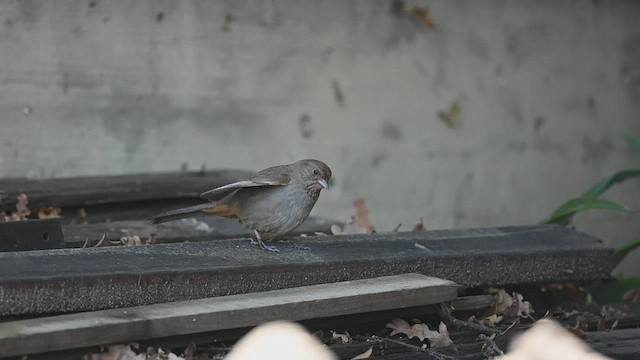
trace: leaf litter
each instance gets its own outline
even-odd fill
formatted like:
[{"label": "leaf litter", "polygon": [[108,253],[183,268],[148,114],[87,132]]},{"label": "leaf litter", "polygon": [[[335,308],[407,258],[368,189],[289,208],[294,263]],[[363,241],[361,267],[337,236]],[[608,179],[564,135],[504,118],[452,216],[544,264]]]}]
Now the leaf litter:
[{"label": "leaf litter", "polygon": [[431,348],[453,345],[453,342],[450,337],[447,326],[441,321],[437,330],[431,330],[427,324],[422,323],[418,323],[411,325],[404,320],[398,318],[394,318],[385,327],[392,330],[389,336],[393,336],[397,334],[403,334],[410,339],[415,337],[422,341],[428,338]]}]

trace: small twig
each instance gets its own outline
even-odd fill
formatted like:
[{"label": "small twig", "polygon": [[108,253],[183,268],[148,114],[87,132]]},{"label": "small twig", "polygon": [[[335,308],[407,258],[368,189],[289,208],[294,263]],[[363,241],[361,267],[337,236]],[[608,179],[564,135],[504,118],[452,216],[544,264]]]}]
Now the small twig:
[{"label": "small twig", "polygon": [[497,336],[502,336],[504,335],[510,330],[517,324],[520,323],[520,318],[517,318],[516,320],[503,331]]},{"label": "small twig", "polygon": [[495,334],[498,335],[502,332],[500,330],[486,326],[481,324],[468,321],[460,320],[456,318],[451,315],[445,310],[438,306],[434,306],[435,310],[443,319],[446,324],[458,329],[463,330],[467,330],[479,332],[486,335],[491,335]]},{"label": "small twig", "polygon": [[90,238],[86,237],[85,241],[82,247],[82,248],[86,248],[88,246],[89,242],[89,239]]},{"label": "small twig", "polygon": [[106,238],[106,232],[104,232],[102,237],[99,241],[94,247],[98,247],[102,245],[102,244]]},{"label": "small twig", "polygon": [[481,352],[488,358],[491,359],[497,356],[504,355],[504,353],[497,345],[492,338],[484,334],[480,334],[477,339],[484,342]]},{"label": "small twig", "polygon": [[393,232],[398,232],[400,227],[401,227],[402,223],[400,223],[394,228]]}]

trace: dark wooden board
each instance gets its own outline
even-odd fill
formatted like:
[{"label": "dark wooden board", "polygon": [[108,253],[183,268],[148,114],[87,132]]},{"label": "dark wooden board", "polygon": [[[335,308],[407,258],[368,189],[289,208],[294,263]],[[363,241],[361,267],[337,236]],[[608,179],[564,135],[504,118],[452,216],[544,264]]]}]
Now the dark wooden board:
[{"label": "dark wooden board", "polygon": [[[249,232],[245,227],[236,220],[223,219],[216,216],[208,215],[180,220],[155,225],[143,220],[119,221],[114,221],[107,223],[71,224],[63,226],[65,244],[69,247],[81,247],[89,239],[89,246],[95,246],[106,232],[106,240],[118,240],[128,234],[137,235],[143,240],[149,238],[150,234],[156,234],[158,243],[169,243],[189,241],[200,241],[218,239],[238,238],[248,236]],[[331,233],[331,225],[338,223],[329,219],[311,216],[290,235],[293,236],[301,234],[314,235],[317,231],[327,234]],[[108,245],[108,241],[102,243]]]},{"label": "dark wooden board", "polygon": [[258,325],[265,322],[283,319],[296,321],[315,318],[385,310],[392,308],[426,305],[450,301],[456,298],[458,285],[450,281],[416,274],[404,274],[393,276],[308,286],[264,292],[135,307],[65,315],[4,323],[0,324],[0,357],[20,355],[123,342],[167,336],[180,335],[225,329],[232,329]]},{"label": "dark wooden board", "polygon": [[15,251],[23,251],[62,248],[64,246],[64,241],[62,229],[58,219],[43,219],[41,220],[15,221],[0,223],[0,252]]},{"label": "dark wooden board", "polygon": [[[245,178],[252,173],[236,170],[217,170],[201,172],[175,172],[98,176],[90,176],[44,179],[9,178],[0,180],[0,191],[7,193],[0,201],[0,210],[5,210],[13,211],[16,201],[16,197],[21,193],[27,194],[29,201],[29,208],[36,209],[42,206],[67,207],[77,207],[100,204],[125,203],[148,200],[167,199],[196,198],[204,191]],[[70,217],[76,213],[68,212]]]},{"label": "dark wooden board", "polygon": [[311,251],[300,250],[283,243],[279,244],[280,253],[265,252],[245,239],[123,247],[49,250],[18,253],[0,253],[0,314],[7,315],[94,310],[263,291],[412,272],[448,279],[468,287],[487,285],[500,286],[510,284],[590,280],[609,277],[613,251],[596,238],[558,226],[515,227],[419,232],[404,232],[299,238],[296,242],[312,247]]}]

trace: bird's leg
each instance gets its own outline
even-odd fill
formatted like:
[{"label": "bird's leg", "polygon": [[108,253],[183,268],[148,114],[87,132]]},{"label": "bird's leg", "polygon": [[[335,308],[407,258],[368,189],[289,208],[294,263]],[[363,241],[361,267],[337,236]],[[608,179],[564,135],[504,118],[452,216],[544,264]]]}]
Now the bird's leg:
[{"label": "bird's leg", "polygon": [[252,230],[252,231],[255,236],[255,240],[251,239],[252,244],[256,244],[262,249],[268,251],[275,252],[279,252],[279,250],[274,246],[269,246],[265,244],[262,240],[260,235],[256,229]]}]

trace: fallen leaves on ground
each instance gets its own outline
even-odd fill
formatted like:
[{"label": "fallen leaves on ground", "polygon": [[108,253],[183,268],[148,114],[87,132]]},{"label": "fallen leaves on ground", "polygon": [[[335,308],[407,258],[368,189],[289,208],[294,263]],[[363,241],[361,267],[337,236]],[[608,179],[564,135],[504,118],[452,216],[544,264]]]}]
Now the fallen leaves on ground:
[{"label": "fallen leaves on ground", "polygon": [[500,289],[496,295],[495,314],[503,316],[503,319],[512,319],[516,317],[528,318],[532,318],[531,314],[535,312],[534,311],[531,303],[524,300],[522,295],[514,291],[510,296],[504,289]]},{"label": "fallen leaves on ground", "polygon": [[19,216],[20,220],[26,220],[28,216],[29,216],[31,212],[27,205],[28,205],[28,198],[26,194],[22,193],[23,194],[18,195],[17,199],[18,201],[16,205],[17,213]]},{"label": "fallen leaves on ground", "polygon": [[336,341],[336,340],[344,344],[348,343],[352,341],[351,337],[349,333],[345,331],[344,335],[336,332],[332,332],[332,340]]},{"label": "fallen leaves on ground", "polygon": [[148,348],[146,352],[138,354],[133,349],[138,349],[138,343],[133,343],[131,344],[125,344],[111,345],[107,346],[107,351],[102,353],[93,353],[84,355],[82,359],[85,360],[184,360],[186,359],[171,352],[167,353],[160,348],[158,348],[156,352],[154,348]]},{"label": "fallen leaves on ground", "polygon": [[366,205],[366,201],[362,198],[358,198],[353,202],[354,209],[354,213],[349,223],[345,223],[343,227],[334,224],[331,228],[333,235],[352,234],[363,234],[376,232],[368,216],[369,211]]},{"label": "fallen leaves on ground", "polygon": [[134,246],[141,245],[142,241],[139,236],[130,234],[127,235],[122,237],[117,241],[109,241],[114,245],[121,245],[119,244],[126,246]]},{"label": "fallen leaves on ground", "polygon": [[122,237],[118,240],[109,240],[112,245],[135,246],[153,244],[157,243],[157,233],[151,233],[149,237],[144,241],[137,235],[132,234],[128,234]]},{"label": "fallen leaves on ground", "polygon": [[57,218],[61,217],[61,214],[62,210],[58,207],[40,207],[38,211],[38,219],[44,219]]},{"label": "fallen leaves on ground", "polygon": [[8,215],[2,215],[2,222],[21,221],[26,220],[31,213],[30,209],[28,207],[28,198],[26,194],[22,193],[17,196],[16,211],[7,216]]},{"label": "fallen leaves on ground", "polygon": [[497,314],[492,314],[492,315],[479,319],[472,315],[468,320],[468,321],[476,323],[487,326],[494,327],[501,322],[504,318],[503,316],[495,315]]},{"label": "fallen leaves on ground", "polygon": [[453,341],[450,339],[448,330],[446,324],[440,321],[439,330],[430,330],[427,324],[419,323],[412,325],[402,319],[394,318],[385,327],[392,329],[390,336],[398,334],[404,334],[410,339],[416,337],[421,341],[428,339],[432,348],[452,345]]}]

